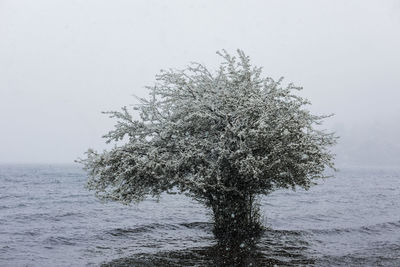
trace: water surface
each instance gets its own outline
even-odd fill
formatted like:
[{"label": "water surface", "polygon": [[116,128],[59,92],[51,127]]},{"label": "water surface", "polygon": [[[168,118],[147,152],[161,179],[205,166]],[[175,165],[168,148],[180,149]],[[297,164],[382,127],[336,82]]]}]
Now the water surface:
[{"label": "water surface", "polygon": [[230,265],[233,257],[238,256],[244,265],[310,266],[400,266],[400,170],[396,168],[344,168],[333,178],[326,179],[308,191],[300,190],[295,191],[281,190],[261,199],[262,211],[265,216],[264,223],[268,229],[261,238],[256,249],[244,250],[240,255],[235,252],[221,252],[212,236],[208,210],[194,201],[181,195],[165,195],[158,201],[149,199],[136,206],[126,206],[116,203],[102,203],[94,198],[94,194],[84,189],[85,175],[78,165],[0,165],[0,266],[119,266],[213,266]]}]

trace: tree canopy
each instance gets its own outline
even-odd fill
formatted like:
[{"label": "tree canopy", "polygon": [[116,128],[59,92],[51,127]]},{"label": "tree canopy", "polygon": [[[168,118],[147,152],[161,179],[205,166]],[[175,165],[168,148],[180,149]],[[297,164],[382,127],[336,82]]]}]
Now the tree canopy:
[{"label": "tree canopy", "polygon": [[[114,129],[104,136],[108,142],[115,142],[114,148],[100,153],[92,150],[87,151],[87,157],[81,161],[89,174],[88,185],[89,189],[95,190],[99,198],[127,203],[140,201],[149,195],[158,196],[164,192],[179,192],[187,194],[213,208],[214,213],[223,199],[228,195],[236,198],[266,194],[280,188],[310,187],[316,178],[321,178],[326,167],[333,167],[334,156],[329,149],[336,141],[334,134],[316,128],[327,116],[312,115],[306,108],[311,102],[295,94],[301,88],[290,84],[283,86],[282,81],[262,76],[262,68],[251,66],[249,57],[238,49],[237,57],[229,55],[226,51],[218,52],[223,61],[216,71],[210,71],[203,64],[193,63],[183,70],[172,70],[162,71],[156,77],[156,83],[148,88],[149,98],[139,98],[139,103],[130,108],[123,107],[121,111],[105,112],[118,121]],[[138,112],[140,119],[133,119],[132,112]]]}]

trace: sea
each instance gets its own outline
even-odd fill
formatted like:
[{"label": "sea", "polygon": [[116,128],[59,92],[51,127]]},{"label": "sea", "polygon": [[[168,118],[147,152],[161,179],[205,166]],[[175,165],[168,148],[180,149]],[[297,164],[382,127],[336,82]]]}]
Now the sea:
[{"label": "sea", "polygon": [[292,266],[400,266],[400,167],[369,167],[349,166],[341,168],[329,178],[323,179],[307,191],[302,189],[292,190],[279,190],[260,198],[260,206],[266,231],[254,246],[240,252],[224,252],[213,237],[209,210],[197,202],[183,195],[163,195],[158,199],[150,198],[138,204],[127,205],[111,202],[104,203],[95,198],[94,192],[85,189],[86,175],[79,165],[54,165],[50,164],[32,165],[1,164],[0,169],[0,266]]}]

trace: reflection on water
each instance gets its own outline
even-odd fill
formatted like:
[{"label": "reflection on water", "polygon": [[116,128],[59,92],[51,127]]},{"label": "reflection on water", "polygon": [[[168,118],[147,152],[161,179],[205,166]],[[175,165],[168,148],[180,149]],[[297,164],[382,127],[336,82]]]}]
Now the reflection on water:
[{"label": "reflection on water", "polygon": [[257,243],[253,245],[243,242],[233,245],[228,246],[224,245],[218,245],[171,251],[152,254],[141,253],[118,259],[105,263],[101,266],[287,266],[312,265],[314,261],[308,250],[308,244],[304,237],[305,233],[292,231],[276,231],[269,229],[265,233]]}]

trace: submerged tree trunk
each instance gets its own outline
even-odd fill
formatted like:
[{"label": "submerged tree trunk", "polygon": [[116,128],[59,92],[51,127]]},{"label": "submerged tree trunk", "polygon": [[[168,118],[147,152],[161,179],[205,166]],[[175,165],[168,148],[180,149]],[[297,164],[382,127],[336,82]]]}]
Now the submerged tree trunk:
[{"label": "submerged tree trunk", "polygon": [[214,227],[213,231],[216,238],[223,243],[228,242],[231,244],[238,242],[239,244],[246,240],[253,240],[261,235],[263,228],[260,218],[258,205],[255,200],[255,196],[252,194],[245,195],[243,196],[236,193],[231,193],[227,194],[219,195],[211,204],[214,220]]}]

